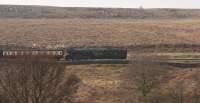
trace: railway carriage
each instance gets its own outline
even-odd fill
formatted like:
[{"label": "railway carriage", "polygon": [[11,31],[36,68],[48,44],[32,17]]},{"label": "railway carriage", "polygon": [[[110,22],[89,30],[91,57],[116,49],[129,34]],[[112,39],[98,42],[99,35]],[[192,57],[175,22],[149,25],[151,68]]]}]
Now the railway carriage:
[{"label": "railway carriage", "polygon": [[1,50],[1,58],[22,58],[26,57],[31,58],[41,58],[54,59],[58,59],[62,58],[64,54],[64,50],[44,50],[38,49],[36,50]]}]

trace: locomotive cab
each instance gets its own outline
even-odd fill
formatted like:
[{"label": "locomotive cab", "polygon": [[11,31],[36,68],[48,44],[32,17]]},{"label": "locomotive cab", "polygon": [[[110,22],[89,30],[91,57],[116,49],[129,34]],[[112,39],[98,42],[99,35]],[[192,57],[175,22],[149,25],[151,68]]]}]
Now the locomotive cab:
[{"label": "locomotive cab", "polygon": [[2,58],[3,54],[3,50],[0,50],[0,58]]}]

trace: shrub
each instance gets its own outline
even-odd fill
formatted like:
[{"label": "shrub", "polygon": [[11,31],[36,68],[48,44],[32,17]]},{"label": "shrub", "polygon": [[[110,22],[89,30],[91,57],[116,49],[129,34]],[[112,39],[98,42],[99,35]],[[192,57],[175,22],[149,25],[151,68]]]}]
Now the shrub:
[{"label": "shrub", "polygon": [[0,84],[1,92],[6,100],[0,102],[5,103],[17,103],[68,103],[73,102],[71,98],[73,93],[75,93],[79,83],[80,79],[73,75],[71,76],[66,77],[64,72],[65,68],[65,66],[60,64],[49,61],[44,61],[30,60],[22,61],[17,61],[7,62],[1,63],[0,72]]}]

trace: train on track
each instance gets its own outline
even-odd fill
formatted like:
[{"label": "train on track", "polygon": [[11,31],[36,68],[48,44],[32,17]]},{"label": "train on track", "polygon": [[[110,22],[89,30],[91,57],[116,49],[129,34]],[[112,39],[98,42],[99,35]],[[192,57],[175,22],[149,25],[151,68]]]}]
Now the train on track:
[{"label": "train on track", "polygon": [[127,49],[121,48],[70,48],[68,49],[17,49],[19,50],[8,49],[0,50],[0,59],[14,59],[27,58],[48,59],[63,60],[70,61],[87,60],[101,60],[105,59],[110,60],[126,59],[127,57]]}]

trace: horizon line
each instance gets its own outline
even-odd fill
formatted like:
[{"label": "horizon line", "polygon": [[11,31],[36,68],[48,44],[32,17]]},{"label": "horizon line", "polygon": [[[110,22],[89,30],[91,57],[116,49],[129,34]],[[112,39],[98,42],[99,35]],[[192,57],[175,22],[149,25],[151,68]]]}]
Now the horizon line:
[{"label": "horizon line", "polygon": [[116,7],[104,6],[105,7],[101,6],[103,7],[97,6],[64,6],[50,5],[39,5],[25,4],[27,5],[21,4],[0,4],[0,5],[7,6],[26,6],[41,7],[50,7],[65,8],[100,8],[105,9],[103,8],[107,9],[106,8],[110,9],[108,8],[115,9],[180,9],[181,10],[192,9],[190,10],[195,9],[195,10],[198,9],[199,11],[200,8],[176,8],[172,7],[174,8],[160,7],[142,7],[142,6],[135,8],[137,7],[122,7],[118,6],[120,7]]}]

